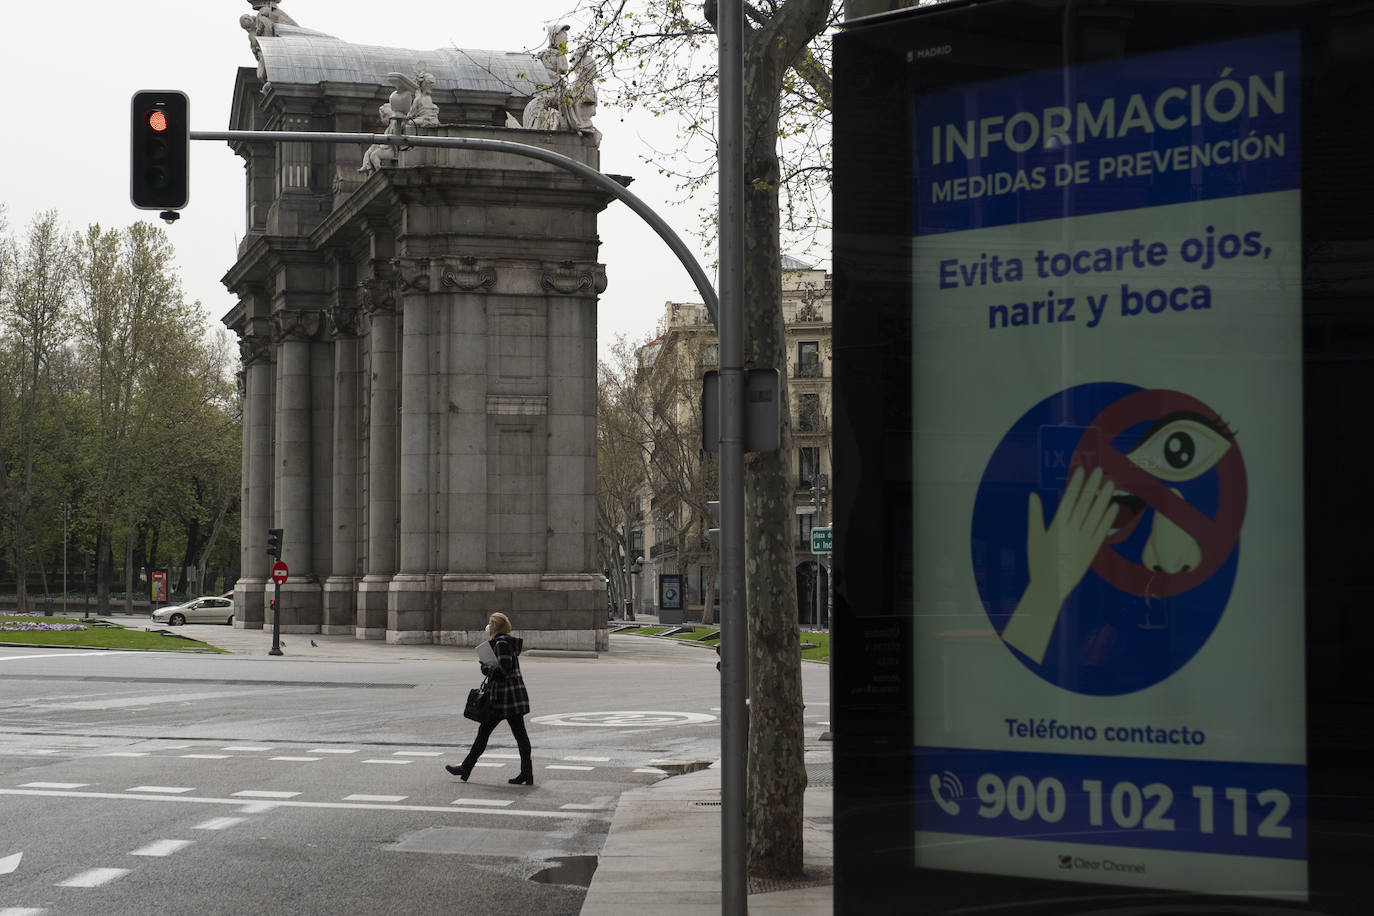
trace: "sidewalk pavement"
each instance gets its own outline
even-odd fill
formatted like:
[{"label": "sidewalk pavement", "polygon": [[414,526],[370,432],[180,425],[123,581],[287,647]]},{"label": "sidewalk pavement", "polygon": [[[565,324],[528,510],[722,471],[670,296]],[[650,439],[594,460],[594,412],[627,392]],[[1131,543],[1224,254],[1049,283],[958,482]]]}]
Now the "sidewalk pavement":
[{"label": "sidewalk pavement", "polygon": [[[620,797],[581,912],[582,916],[683,916],[721,913],[721,769],[718,761],[709,768],[669,777],[649,787],[626,791]],[[804,793],[803,820],[804,867],[810,881],[784,886],[766,886],[751,880],[747,907],[751,914],[785,913],[789,916],[832,915],[833,805],[831,744],[808,737],[805,758],[809,784]],[[301,644],[286,651],[317,660],[392,661],[425,658],[452,658],[452,647],[422,645],[394,646],[349,637],[293,634],[287,639]],[[223,627],[185,627],[234,654],[257,654],[270,644],[270,632]],[[126,625],[149,625],[146,619],[104,615]],[[640,625],[653,625],[658,620],[638,615]]]},{"label": "sidewalk pavement", "polygon": [[[581,911],[582,916],[682,916],[721,913],[721,773],[718,763],[708,769],[669,778],[647,788],[622,793]],[[747,905],[750,914],[784,913],[800,916],[832,913],[833,799],[830,776],[831,750],[827,741],[807,746],[806,762],[810,784],[804,793],[803,818],[804,867],[811,880],[804,884],[773,887],[750,883]]]}]

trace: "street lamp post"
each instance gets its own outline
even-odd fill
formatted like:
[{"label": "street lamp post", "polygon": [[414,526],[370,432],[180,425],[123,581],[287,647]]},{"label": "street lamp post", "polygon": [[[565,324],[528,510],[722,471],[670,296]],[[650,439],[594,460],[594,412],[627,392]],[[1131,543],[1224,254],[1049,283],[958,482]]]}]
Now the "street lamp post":
[{"label": "street lamp post", "polygon": [[644,562],[644,556],[637,556],[633,562],[629,569],[630,575],[630,593],[629,616],[629,620],[635,620],[635,603],[638,599],[637,592],[642,596],[642,586],[637,589],[638,578],[642,570]]},{"label": "street lamp post", "polygon": [[68,526],[71,508],[71,503],[63,502],[61,506],[63,525],[63,615],[67,615],[67,598],[68,556],[67,552],[68,540]]}]

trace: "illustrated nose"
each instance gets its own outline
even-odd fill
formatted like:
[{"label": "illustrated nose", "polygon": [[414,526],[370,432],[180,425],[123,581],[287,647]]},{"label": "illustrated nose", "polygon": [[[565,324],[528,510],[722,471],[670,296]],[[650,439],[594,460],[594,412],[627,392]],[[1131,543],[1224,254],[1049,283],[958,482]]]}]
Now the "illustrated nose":
[{"label": "illustrated nose", "polygon": [[[1202,560],[1200,547],[1197,541],[1180,527],[1156,511],[1154,515],[1152,529],[1142,554],[1142,562],[1148,569],[1171,574],[1198,568]],[[1177,495],[1182,496],[1177,490],[1171,490]]]}]

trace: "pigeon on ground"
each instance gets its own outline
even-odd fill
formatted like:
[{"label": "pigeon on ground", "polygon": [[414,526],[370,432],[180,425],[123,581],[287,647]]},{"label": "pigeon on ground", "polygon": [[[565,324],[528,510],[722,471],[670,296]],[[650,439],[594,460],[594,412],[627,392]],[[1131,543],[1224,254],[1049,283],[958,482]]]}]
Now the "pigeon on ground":
[{"label": "pigeon on ground", "polygon": [[312,639],[311,641],[310,639],[310,643],[312,647],[317,647],[318,644]]}]

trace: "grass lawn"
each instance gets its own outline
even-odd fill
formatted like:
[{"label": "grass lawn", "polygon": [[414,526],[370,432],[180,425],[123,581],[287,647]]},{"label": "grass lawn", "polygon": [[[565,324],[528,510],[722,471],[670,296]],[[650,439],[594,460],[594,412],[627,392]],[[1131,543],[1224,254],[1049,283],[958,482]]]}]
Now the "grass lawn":
[{"label": "grass lawn", "polygon": [[24,645],[136,650],[187,651],[222,653],[226,651],[200,641],[141,630],[92,626],[79,630],[8,630],[5,625],[35,624],[40,625],[86,625],[86,620],[58,617],[24,617],[0,614],[0,643]]}]

